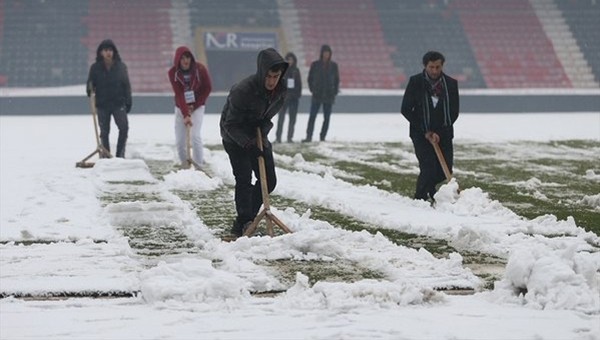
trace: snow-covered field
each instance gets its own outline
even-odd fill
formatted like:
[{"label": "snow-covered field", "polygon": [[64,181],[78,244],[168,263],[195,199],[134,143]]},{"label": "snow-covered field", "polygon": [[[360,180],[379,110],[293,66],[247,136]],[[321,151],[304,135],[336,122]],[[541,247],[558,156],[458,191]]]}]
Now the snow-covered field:
[{"label": "snow-covered field", "polygon": [[[209,176],[190,170],[174,171],[159,179],[152,175],[146,162],[175,160],[172,115],[130,115],[130,137],[126,160],[115,159],[98,161],[93,169],[77,169],[74,164],[96,148],[91,116],[0,117],[0,294],[21,296],[72,295],[72,299],[26,299],[7,297],[0,300],[0,338],[5,339],[30,338],[59,339],[241,338],[298,339],[600,339],[600,237],[577,226],[573,219],[560,220],[550,214],[529,220],[519,216],[478,188],[459,188],[456,181],[441,188],[436,207],[370,186],[351,185],[332,170],[314,171],[315,163],[305,161],[302,156],[276,156],[276,162],[287,166],[278,170],[278,186],[273,194],[318,206],[389,229],[447,240],[457,248],[493,255],[507,260],[506,270],[492,291],[482,289],[482,280],[465,267],[461,254],[453,253],[446,258],[436,258],[424,249],[415,250],[393,243],[381,234],[348,231],[311,217],[311,212],[278,205],[273,210],[295,233],[281,236],[242,238],[228,244],[220,240],[196,212],[196,208],[176,193],[183,191],[199,194],[230,187],[234,181],[226,154],[217,148],[205,151]],[[501,143],[505,141],[600,140],[600,113],[573,113],[565,114],[462,114],[456,126],[457,140]],[[328,142],[409,142],[406,124],[400,114],[333,114]],[[383,278],[310,284],[307,275],[298,272],[290,285],[263,263],[278,261],[337,263],[342,261],[380,273]],[[148,226],[153,230],[176,229],[189,244],[164,256],[148,256],[131,246],[131,236],[124,236],[133,226]],[[219,144],[218,115],[205,115],[203,140],[207,146]],[[464,296],[446,295],[440,289],[475,289],[476,294]],[[596,169],[589,169],[589,185],[600,187]],[[297,124],[298,138],[302,137],[307,117],[300,114]],[[279,294],[257,296],[254,292],[285,291]],[[111,203],[106,197],[127,197]],[[113,145],[118,130],[113,124]],[[98,300],[85,296],[100,294]]]}]

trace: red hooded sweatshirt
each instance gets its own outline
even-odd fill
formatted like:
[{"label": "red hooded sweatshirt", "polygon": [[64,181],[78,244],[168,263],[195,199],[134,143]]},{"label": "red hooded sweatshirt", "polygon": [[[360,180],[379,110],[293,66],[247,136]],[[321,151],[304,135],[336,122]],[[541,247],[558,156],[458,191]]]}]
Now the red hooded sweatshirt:
[{"label": "red hooded sweatshirt", "polygon": [[191,114],[186,103],[185,94],[187,90],[184,78],[184,73],[179,67],[181,58],[187,51],[191,56],[191,62],[189,72],[190,77],[189,84],[189,90],[194,92],[195,100],[193,104],[194,110],[205,104],[207,98],[212,90],[211,81],[206,67],[200,63],[195,61],[195,58],[187,46],[181,46],[177,48],[174,59],[174,66],[168,72],[168,76],[174,92],[174,98],[175,104],[180,110],[185,118]]}]

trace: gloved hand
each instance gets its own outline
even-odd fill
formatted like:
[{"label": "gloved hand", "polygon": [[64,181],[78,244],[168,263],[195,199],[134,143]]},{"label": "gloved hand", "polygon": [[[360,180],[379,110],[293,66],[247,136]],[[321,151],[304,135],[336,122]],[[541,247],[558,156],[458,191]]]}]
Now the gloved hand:
[{"label": "gloved hand", "polygon": [[247,149],[247,150],[253,157],[258,158],[259,156],[263,156],[264,158],[264,152],[257,147],[259,146],[254,145],[248,148]]},{"label": "gloved hand", "polygon": [[256,139],[252,139],[245,145],[244,149],[248,152],[254,157],[258,158],[260,156],[264,156],[264,152],[258,148],[257,144]]}]

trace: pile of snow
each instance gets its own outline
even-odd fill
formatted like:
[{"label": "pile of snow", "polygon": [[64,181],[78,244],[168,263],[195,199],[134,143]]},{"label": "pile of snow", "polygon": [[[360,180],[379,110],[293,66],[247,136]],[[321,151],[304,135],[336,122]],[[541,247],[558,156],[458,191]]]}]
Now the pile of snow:
[{"label": "pile of snow", "polygon": [[510,256],[503,279],[496,283],[494,290],[491,295],[496,301],[516,303],[539,309],[572,309],[591,314],[600,314],[600,271],[600,252],[578,252],[576,248],[558,249],[551,250],[541,245],[532,247],[515,249]]},{"label": "pile of snow", "polygon": [[311,287],[308,282],[308,277],[298,272],[296,279],[296,283],[277,300],[277,305],[282,308],[299,310],[308,309],[325,309],[340,312],[348,312],[362,307],[373,306],[384,309],[389,309],[401,306],[430,303],[443,302],[445,294],[404,282],[382,282],[375,280],[362,280],[354,283],[334,282],[319,282]]}]

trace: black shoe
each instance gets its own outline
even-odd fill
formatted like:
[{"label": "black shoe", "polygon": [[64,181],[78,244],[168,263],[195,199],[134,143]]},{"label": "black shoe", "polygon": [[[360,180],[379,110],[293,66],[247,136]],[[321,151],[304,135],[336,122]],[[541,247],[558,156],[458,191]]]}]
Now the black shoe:
[{"label": "black shoe", "polygon": [[276,139],[274,143],[278,144],[281,143],[281,139]]},{"label": "black shoe", "polygon": [[308,139],[304,139],[300,142],[304,143],[308,143],[312,142],[312,140],[307,138]]},{"label": "black shoe", "polygon": [[230,231],[231,234],[237,237],[241,237],[243,234],[243,226],[236,221],[233,225]]},{"label": "black shoe", "polygon": [[294,143],[292,139],[287,139],[287,143]]}]

